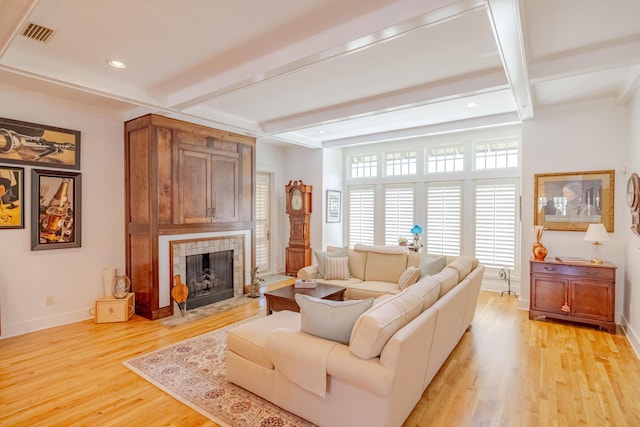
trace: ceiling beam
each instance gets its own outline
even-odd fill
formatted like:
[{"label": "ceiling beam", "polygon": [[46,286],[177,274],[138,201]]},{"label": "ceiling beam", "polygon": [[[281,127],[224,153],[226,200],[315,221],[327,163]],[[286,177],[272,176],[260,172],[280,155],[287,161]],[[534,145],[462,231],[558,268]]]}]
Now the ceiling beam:
[{"label": "ceiling beam", "polygon": [[529,83],[526,57],[524,49],[523,31],[520,14],[518,0],[488,0],[488,13],[494,32],[499,51],[508,80],[511,85],[521,119],[525,120],[533,118],[534,114],[530,87]]},{"label": "ceiling beam", "polygon": [[470,129],[476,129],[497,126],[501,126],[520,123],[521,121],[518,114],[513,112],[480,117],[469,119],[405,129],[401,129],[373,134],[352,137],[326,141],[322,144],[324,148],[335,148],[366,144],[419,137],[431,135],[458,132]]},{"label": "ceiling beam", "polygon": [[259,124],[264,132],[277,134],[338,121],[342,121],[375,114],[413,107],[490,92],[506,88],[508,84],[502,71],[495,70],[485,73],[478,73],[460,78],[436,82],[395,92],[353,102],[321,110],[312,111]]},{"label": "ceiling beam", "polygon": [[168,96],[168,106],[177,109],[184,109],[238,91],[267,80],[282,76],[336,57],[353,53],[392,39],[419,28],[437,23],[485,5],[485,0],[461,0],[453,3],[449,0],[397,0],[384,7],[271,53],[173,93]]}]

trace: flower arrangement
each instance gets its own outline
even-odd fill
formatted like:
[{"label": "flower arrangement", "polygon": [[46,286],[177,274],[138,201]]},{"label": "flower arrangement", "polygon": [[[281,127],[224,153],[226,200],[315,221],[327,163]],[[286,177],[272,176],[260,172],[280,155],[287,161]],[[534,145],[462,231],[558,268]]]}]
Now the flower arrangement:
[{"label": "flower arrangement", "polygon": [[398,242],[400,246],[406,246],[408,239],[407,238],[403,236],[399,236],[398,238]]}]

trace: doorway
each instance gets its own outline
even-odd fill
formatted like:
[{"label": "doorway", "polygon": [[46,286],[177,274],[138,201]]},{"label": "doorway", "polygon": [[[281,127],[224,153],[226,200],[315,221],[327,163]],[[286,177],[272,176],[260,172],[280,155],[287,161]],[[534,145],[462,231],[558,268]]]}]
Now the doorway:
[{"label": "doorway", "polygon": [[256,256],[256,265],[261,276],[266,274],[271,273],[271,246],[270,242],[271,232],[270,216],[271,208],[271,203],[272,175],[264,172],[256,172],[256,246],[255,250]]}]

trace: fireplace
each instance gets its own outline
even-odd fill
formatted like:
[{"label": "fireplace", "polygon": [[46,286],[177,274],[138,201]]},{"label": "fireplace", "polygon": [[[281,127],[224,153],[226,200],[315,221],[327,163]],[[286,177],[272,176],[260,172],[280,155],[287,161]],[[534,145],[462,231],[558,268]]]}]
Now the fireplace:
[{"label": "fireplace", "polygon": [[229,250],[225,251],[188,255],[186,257],[186,284],[189,290],[188,300],[186,306],[187,310],[230,298],[234,297],[233,280],[233,251]]},{"label": "fireplace", "polygon": [[180,274],[182,282],[189,288],[189,294],[186,304],[187,310],[242,295],[244,288],[244,273],[245,235],[235,236],[216,236],[200,238],[173,240],[169,240],[171,277]]}]

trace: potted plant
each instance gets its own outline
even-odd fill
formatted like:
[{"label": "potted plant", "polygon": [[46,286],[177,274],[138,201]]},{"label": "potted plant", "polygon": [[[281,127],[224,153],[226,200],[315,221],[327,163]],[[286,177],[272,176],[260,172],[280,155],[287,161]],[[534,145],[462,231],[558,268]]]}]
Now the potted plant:
[{"label": "potted plant", "polygon": [[251,283],[249,287],[249,291],[248,296],[254,298],[260,297],[260,285],[265,279],[258,277],[258,266],[251,268]]},{"label": "potted plant", "polygon": [[408,241],[409,240],[406,237],[402,236],[399,237],[398,238],[398,242],[400,246],[406,246]]}]

